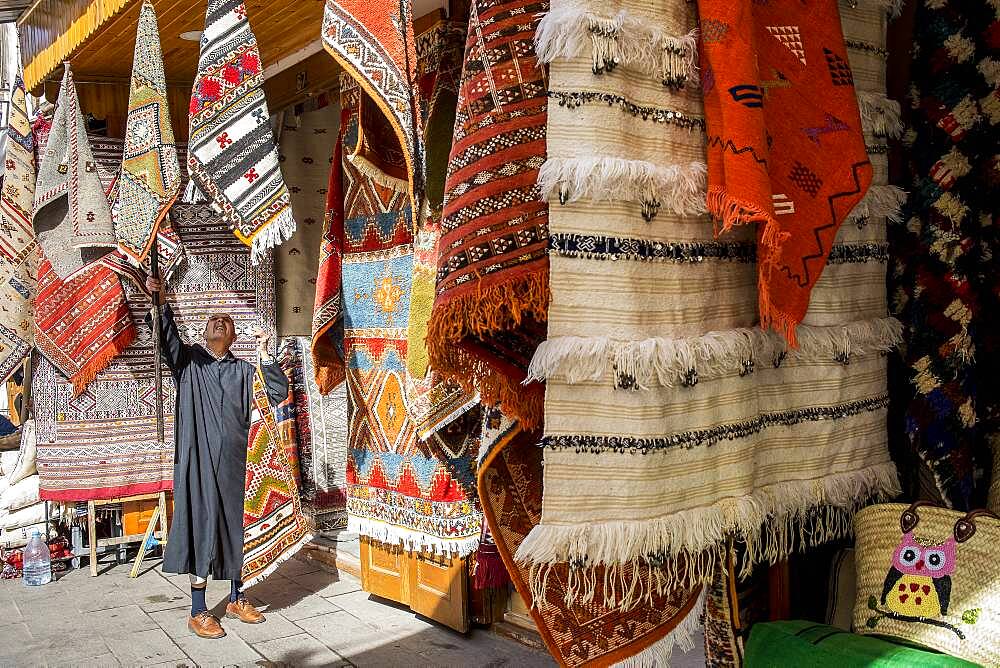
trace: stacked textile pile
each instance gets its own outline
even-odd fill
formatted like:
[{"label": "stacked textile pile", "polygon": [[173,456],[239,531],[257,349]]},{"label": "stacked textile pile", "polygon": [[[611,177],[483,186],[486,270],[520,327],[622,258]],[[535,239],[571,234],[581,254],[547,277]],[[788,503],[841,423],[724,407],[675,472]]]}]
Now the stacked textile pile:
[{"label": "stacked textile pile", "polygon": [[39,476],[36,470],[36,458],[34,422],[30,420],[22,428],[21,448],[0,453],[0,548],[6,549],[20,547],[26,544],[33,531],[37,529],[44,535],[46,530],[46,508],[39,495]]},{"label": "stacked textile pile", "polygon": [[[36,413],[42,494],[43,498],[75,500],[154,492],[171,489],[173,464],[172,409],[174,405],[173,378],[164,375],[164,404],[167,409],[165,445],[156,443],[152,337],[147,327],[139,326],[137,340],[96,377],[87,390],[77,396],[54,366],[41,357],[33,380],[33,401]],[[274,298],[272,266],[267,259],[259,266],[251,266],[249,253],[208,205],[175,204],[171,211],[173,224],[185,244],[186,259],[170,280],[172,304],[181,335],[190,341],[201,341],[207,316],[224,310],[234,318],[238,338],[233,353],[253,362],[256,349],[251,333],[255,326],[274,330]],[[97,173],[108,187],[121,160],[123,141],[92,137],[89,142],[97,165]],[[131,322],[142,322],[150,308],[147,296],[126,282]]]},{"label": "stacked textile pile", "polygon": [[[920,498],[937,499],[954,508],[967,510],[984,505],[985,472],[991,471],[990,449],[1000,446],[1000,391],[995,379],[1000,369],[1000,341],[996,319],[1000,309],[996,288],[998,236],[997,215],[1000,106],[1000,66],[997,52],[1000,12],[996,2],[971,1],[960,3],[919,3],[916,11],[907,139],[910,194],[903,224],[891,226],[893,309],[905,325],[905,388],[900,391],[908,451],[930,470],[931,484],[921,485]],[[884,49],[866,57],[884,57]]]},{"label": "stacked textile pile", "polygon": [[[706,210],[706,119],[693,75],[695,18],[688,2],[671,2],[655,9],[628,6],[619,11],[571,2],[554,2],[538,33],[539,56],[550,63],[550,117],[541,182],[550,202],[550,282],[549,337],[532,360],[532,376],[546,379],[544,492],[539,523],[521,543],[516,559],[531,566],[531,592],[537,603],[554,576],[565,577],[570,596],[586,602],[599,595],[615,611],[647,606],[648,596],[691,596],[719,570],[730,535],[745,545],[737,571],[744,576],[755,563],[779,560],[797,546],[815,544],[848,534],[853,511],[875,497],[893,494],[898,488],[885,437],[885,361],[881,353],[895,342],[899,326],[887,319],[878,261],[864,266],[858,279],[840,268],[868,241],[845,235],[830,253],[835,264],[819,279],[793,348],[776,332],[758,329],[758,282],[759,249],[750,227],[736,227],[717,238]],[[781,73],[761,72],[773,105],[783,108],[779,94],[815,79],[780,37],[768,35],[778,46]],[[830,81],[823,49],[844,51],[835,39],[805,34],[805,56]],[[701,34],[706,48],[730,39],[737,24],[711,20],[702,4]],[[704,95],[730,96],[718,65],[702,57]],[[792,98],[812,126],[822,129],[825,109],[812,107],[795,93]],[[805,192],[768,202],[769,217],[783,216]],[[615,583],[623,580],[622,591],[600,591],[602,569]],[[863,156],[856,108],[851,131]]]}]

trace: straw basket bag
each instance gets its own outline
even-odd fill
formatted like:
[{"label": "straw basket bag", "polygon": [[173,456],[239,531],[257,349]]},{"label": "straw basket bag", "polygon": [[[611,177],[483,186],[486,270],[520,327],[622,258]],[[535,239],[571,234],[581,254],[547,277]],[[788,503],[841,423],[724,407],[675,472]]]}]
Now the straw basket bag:
[{"label": "straw basket bag", "polygon": [[1000,666],[1000,517],[986,510],[974,511],[967,514],[919,503],[908,506],[901,504],[880,504],[863,509],[855,516],[857,585],[858,591],[853,618],[855,633],[896,637],[986,666]]}]

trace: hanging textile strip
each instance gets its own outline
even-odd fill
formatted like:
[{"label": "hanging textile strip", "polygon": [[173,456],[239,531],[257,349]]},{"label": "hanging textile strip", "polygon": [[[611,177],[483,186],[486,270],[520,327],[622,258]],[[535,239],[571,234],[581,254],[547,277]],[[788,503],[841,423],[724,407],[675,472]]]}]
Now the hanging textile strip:
[{"label": "hanging textile strip", "polygon": [[[910,198],[903,217],[905,224],[890,226],[892,308],[904,324],[904,376],[899,389],[905,452],[930,470],[930,483],[922,498],[941,496],[947,505],[964,511],[984,506],[991,467],[991,448],[1000,433],[1000,392],[994,380],[1000,371],[1000,340],[995,318],[1000,309],[996,288],[998,233],[996,228],[998,187],[996,154],[1000,153],[1000,76],[996,65],[1000,19],[994,2],[971,1],[959,4],[920,3],[916,9],[911,78],[912,103],[907,155]],[[859,53],[857,58],[874,59],[873,55]]]},{"label": "hanging textile strip", "polygon": [[248,588],[261,581],[276,570],[280,564],[294,556],[302,546],[312,540],[313,528],[303,512],[292,466],[287,457],[287,444],[283,443],[281,421],[294,421],[293,412],[286,412],[282,420],[276,417],[266,394],[263,378],[258,368],[253,385],[253,407],[248,441],[244,511],[244,560],[241,579],[244,587]]},{"label": "hanging textile strip", "polygon": [[322,245],[323,225],[331,158],[338,133],[340,115],[339,100],[327,97],[328,103],[320,108],[293,117],[290,112],[285,112],[279,147],[282,172],[288,184],[292,205],[299,223],[293,236],[275,250],[276,284],[278,311],[278,335],[284,337],[310,335],[318,272],[319,255],[316,250]]},{"label": "hanging textile strip", "polygon": [[[343,158],[344,194],[342,292],[351,296],[344,304],[343,331],[347,373],[349,449],[347,467],[349,529],[378,541],[419,551],[465,556],[477,548],[482,516],[439,460],[418,441],[406,394],[408,375],[405,365],[412,268],[412,217],[405,182],[377,170],[383,154],[389,163],[398,152],[393,134],[384,132],[383,115],[373,105],[367,106],[358,87],[344,87],[342,106],[349,114],[343,139],[344,146],[355,147]],[[362,158],[356,166],[354,158],[360,154]]]},{"label": "hanging textile strip", "polygon": [[109,206],[88,141],[70,68],[66,65],[59,100],[39,171],[34,204],[33,224],[40,248],[38,291],[35,308],[35,340],[37,348],[72,381],[77,395],[118,354],[134,340],[136,334],[119,277],[100,260],[105,248],[116,247]]},{"label": "hanging textile strip", "polygon": [[[478,486],[484,514],[501,557],[518,593],[528,605],[539,632],[552,656],[564,667],[607,666],[623,660],[627,666],[668,665],[674,647],[687,651],[693,647],[702,605],[697,591],[677,590],[661,596],[653,595],[645,604],[624,613],[605,604],[605,598],[620,599],[633,575],[627,571],[620,580],[608,579],[602,568],[596,569],[597,586],[593,599],[581,599],[579,590],[572,589],[566,576],[568,564],[554,570],[535,599],[530,570],[512,557],[528,533],[539,521],[542,499],[542,454],[537,446],[538,432],[524,432],[517,422],[503,416],[496,409],[486,411],[478,472]],[[641,571],[649,568],[642,565],[637,567]]]},{"label": "hanging textile strip", "polygon": [[472,2],[459,100],[445,189],[435,302],[426,338],[432,369],[474,387],[487,405],[501,404],[506,411],[523,419],[527,425],[540,425],[542,410],[541,386],[521,386],[531,354],[544,336],[548,296],[546,247],[547,239],[547,208],[537,187],[538,170],[545,158],[546,90],[543,68],[535,61],[533,41],[538,19],[548,8],[548,2],[531,0],[485,1]]},{"label": "hanging textile strip", "polygon": [[[676,59],[668,77],[637,60],[594,72],[592,52],[580,46],[548,63],[553,98],[580,101],[549,107],[548,160],[540,171],[543,189],[550,196],[550,283],[549,336],[532,361],[532,376],[546,380],[544,495],[540,522],[521,544],[516,557],[532,567],[532,586],[539,596],[549,575],[567,562],[570,586],[586,599],[595,591],[594,572],[602,565],[614,579],[654,556],[660,567],[641,574],[627,600],[612,602],[626,609],[636,598],[710,582],[730,533],[747,544],[740,575],[759,562],[779,560],[801,543],[816,544],[849,534],[852,512],[874,498],[899,490],[885,440],[886,352],[899,338],[899,323],[887,318],[879,254],[861,250],[862,263],[839,262],[813,293],[814,304],[799,332],[799,347],[792,350],[781,336],[755,328],[757,275],[750,227],[737,228],[723,241],[714,240],[711,222],[704,212],[705,143],[701,95],[683,82],[692,53]],[[618,14],[623,24],[653,25],[682,45],[695,21],[689,3],[679,2]],[[554,29],[577,4],[559,1],[541,27]],[[642,53],[642,32],[619,35],[618,49]],[[855,242],[869,242],[854,225],[837,256],[851,257]],[[606,104],[612,94],[624,98],[621,104]]]},{"label": "hanging textile strip", "polygon": [[421,117],[426,133],[427,176],[429,188],[425,200],[425,206],[418,217],[413,246],[413,274],[408,325],[407,362],[408,378],[407,391],[412,420],[416,423],[419,438],[426,441],[432,433],[447,426],[478,403],[474,392],[430,369],[426,341],[427,330],[434,299],[439,242],[441,231],[441,209],[461,73],[463,48],[466,32],[465,24],[443,20],[439,11],[416,21],[417,80],[420,91]]},{"label": "hanging textile strip", "polygon": [[0,259],[0,359],[0,381],[5,381],[19,368],[30,352],[34,340],[32,330],[32,296],[37,292],[37,272],[38,256],[36,240],[31,221],[36,179],[33,136],[23,80],[18,76],[14,83],[11,95],[3,180],[0,189]]},{"label": "hanging textile strip", "polygon": [[301,475],[300,495],[306,512],[313,520],[320,532],[346,528],[347,523],[346,504],[347,417],[346,398],[346,387],[342,384],[326,397],[320,393],[315,381],[309,349],[310,339],[306,337],[296,337],[286,340],[283,353],[291,363],[291,384],[295,405],[297,453]]},{"label": "hanging textile strip", "polygon": [[[35,383],[33,393],[38,431],[39,467],[43,497],[52,500],[109,498],[171,489],[173,468],[173,380],[167,374],[163,381],[166,412],[166,448],[157,442],[154,394],[152,338],[147,328],[140,326],[138,339],[120,355],[78,397],[50,364],[40,362],[37,373],[45,375]],[[172,208],[173,232],[187,247],[186,262],[178,267],[170,281],[170,297],[180,334],[189,342],[201,341],[207,316],[224,310],[233,317],[238,337],[233,347],[234,355],[252,362],[256,359],[256,344],[251,334],[256,326],[272,332],[275,320],[272,264],[267,260],[253,267],[248,248],[235,238],[222,219],[206,204],[192,205],[177,203]],[[109,185],[122,158],[123,140],[91,137],[90,142],[102,182]],[[149,311],[149,298],[127,281],[124,286],[133,322],[141,322]]]},{"label": "hanging textile strip", "polygon": [[394,0],[327,0],[324,13],[322,36],[324,47],[343,68],[347,74],[361,85],[362,89],[384,115],[400,148],[403,162],[391,176],[408,182],[412,209],[419,212],[422,208],[424,163],[421,120],[418,105],[419,88],[416,77],[416,56],[411,3]]},{"label": "hanging textile strip", "polygon": [[181,183],[180,168],[172,128],[158,27],[155,11],[149,2],[143,2],[139,16],[126,124],[124,153],[120,173],[112,199],[111,211],[119,251],[139,264],[148,256],[161,223],[179,193]]},{"label": "hanging textile strip", "polygon": [[[251,247],[253,261],[259,261],[271,249],[291,237],[295,228],[288,192],[281,173],[263,87],[263,71],[256,39],[248,21],[245,4],[224,0],[212,0],[208,3],[198,68],[191,97],[188,167],[192,183],[217,207],[239,240]],[[185,200],[194,203],[199,197],[189,185]]]},{"label": "hanging textile strip", "polygon": [[698,5],[703,34],[702,72],[708,140],[708,208],[726,233],[735,225],[759,222],[758,251],[759,279],[758,296],[761,325],[780,332],[794,347],[796,329],[808,308],[810,292],[821,274],[838,227],[865,194],[872,179],[872,168],[865,151],[851,68],[848,63],[836,0],[826,0],[808,9],[730,0],[709,0]]}]

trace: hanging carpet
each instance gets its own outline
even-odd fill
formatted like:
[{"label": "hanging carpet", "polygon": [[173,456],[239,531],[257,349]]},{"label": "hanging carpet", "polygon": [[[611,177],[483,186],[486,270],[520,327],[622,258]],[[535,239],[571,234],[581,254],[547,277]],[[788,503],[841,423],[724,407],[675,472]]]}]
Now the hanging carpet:
[{"label": "hanging carpet", "polygon": [[78,395],[109,362],[135,339],[136,333],[119,276],[99,259],[116,245],[109,206],[87,138],[86,131],[70,69],[66,64],[57,106],[39,169],[35,195],[33,223],[41,253],[38,272],[38,293],[35,306],[35,343],[39,350],[72,382]]},{"label": "hanging carpet", "polygon": [[708,143],[708,209],[726,232],[735,225],[760,223],[757,245],[759,314],[762,327],[776,330],[794,345],[796,328],[806,313],[811,291],[822,272],[838,227],[865,194],[872,179],[872,167],[866,154],[851,69],[847,57],[836,0],[824,0],[812,6],[727,0],[704,0],[697,5],[701,24],[706,28],[702,41],[702,75]]},{"label": "hanging carpet", "polygon": [[541,424],[542,394],[541,385],[521,386],[534,348],[544,339],[548,295],[546,245],[548,240],[547,207],[537,186],[538,170],[545,158],[546,92],[543,69],[535,59],[533,41],[539,17],[548,9],[548,2],[527,0],[478,0],[472,3],[451,153],[445,185],[435,298],[427,339],[431,367],[439,373],[473,386],[487,405],[501,404],[507,412],[523,419],[529,426]]},{"label": "hanging carpet", "polygon": [[347,524],[346,500],[347,423],[346,386],[341,384],[326,396],[319,392],[312,366],[312,357],[309,352],[310,341],[309,337],[293,337],[285,341],[283,355],[292,371],[290,384],[295,402],[296,438],[301,476],[300,495],[307,514],[311,516],[320,532],[345,528]]},{"label": "hanging carpet", "polygon": [[[163,376],[166,422],[165,447],[157,443],[154,392],[152,335],[147,327],[139,325],[137,340],[110,363],[80,395],[75,397],[71,386],[49,362],[39,359],[33,382],[33,398],[38,436],[38,461],[42,498],[56,501],[100,499],[172,489],[174,385],[169,373]],[[255,326],[273,332],[275,315],[272,265],[268,255],[260,265],[251,265],[249,249],[233,236],[225,222],[206,204],[193,205],[177,203],[171,209],[173,228],[186,249],[184,264],[179,265],[169,283],[169,297],[181,336],[188,342],[201,342],[207,317],[222,311],[233,317],[238,337],[231,350],[237,357],[253,362],[256,358]],[[107,188],[122,160],[122,140],[91,137],[90,142],[99,173]],[[125,282],[131,321],[142,322],[151,307],[148,298],[130,282]]]},{"label": "hanging carpet", "polygon": [[[542,452],[537,446],[539,433],[524,431],[516,421],[505,417],[496,409],[486,410],[478,468],[478,487],[484,513],[499,552],[517,591],[531,609],[531,614],[548,650],[561,666],[608,666],[624,660],[628,666],[667,665],[674,646],[686,651],[693,647],[701,606],[697,591],[678,590],[662,595],[654,594],[641,605],[624,612],[605,604],[605,597],[613,600],[622,598],[631,576],[626,571],[621,579],[608,580],[601,568],[595,572],[596,584],[593,598],[585,599],[567,580],[568,564],[563,564],[551,570],[543,589],[535,591],[530,584],[532,577],[530,570],[513,558],[523,540],[539,521],[542,503]],[[648,565],[636,565],[639,570],[648,570]]]},{"label": "hanging carpet", "polygon": [[248,440],[244,510],[244,560],[241,577],[244,589],[250,587],[267,577],[312,538],[313,526],[303,512],[296,481],[295,466],[288,458],[287,443],[283,438],[281,421],[294,421],[294,410],[277,417],[266,394],[264,380],[259,368],[254,378],[251,421]]},{"label": "hanging carpet", "polygon": [[181,182],[180,169],[171,121],[156,14],[150,2],[144,2],[139,15],[121,169],[112,198],[111,213],[119,251],[138,264],[148,256],[160,225],[179,192]]},{"label": "hanging carpet", "polygon": [[31,220],[32,216],[36,174],[33,136],[23,81],[18,74],[11,93],[2,186],[0,186],[0,217],[3,223],[0,227],[0,381],[6,380],[18,369],[29,354],[33,344],[32,297],[37,289],[38,251]]},{"label": "hanging carpet", "polygon": [[188,170],[195,189],[190,186],[185,198],[189,203],[198,201],[197,189],[211,201],[241,241],[251,247],[251,257],[255,262],[263,259],[267,251],[291,237],[296,227],[287,190],[280,168],[263,87],[263,68],[256,39],[249,23],[245,4],[224,0],[210,0],[207,7],[199,61],[190,104]]},{"label": "hanging carpet", "polygon": [[[854,225],[831,255],[831,265],[817,285],[794,350],[779,333],[758,328],[758,254],[751,226],[739,226],[718,240],[706,211],[706,118],[692,69],[696,56],[694,7],[682,0],[615,13],[565,0],[556,0],[539,28],[538,53],[549,64],[550,98],[546,163],[539,172],[550,206],[550,282],[549,337],[532,359],[532,377],[546,380],[543,497],[540,521],[520,545],[515,557],[531,568],[531,588],[538,599],[552,574],[564,569],[571,589],[586,600],[595,593],[602,567],[614,579],[629,577],[628,596],[608,603],[627,611],[638,600],[711,582],[731,534],[746,545],[737,573],[744,577],[756,563],[780,560],[796,549],[849,535],[854,511],[872,500],[899,492],[886,441],[886,361],[883,354],[898,340],[899,324],[885,316],[883,249],[872,248]],[[718,37],[711,24],[702,23],[703,41]],[[586,25],[610,26],[593,41]],[[635,568],[652,559],[658,564],[642,573]],[[854,263],[873,251],[872,262]]]}]

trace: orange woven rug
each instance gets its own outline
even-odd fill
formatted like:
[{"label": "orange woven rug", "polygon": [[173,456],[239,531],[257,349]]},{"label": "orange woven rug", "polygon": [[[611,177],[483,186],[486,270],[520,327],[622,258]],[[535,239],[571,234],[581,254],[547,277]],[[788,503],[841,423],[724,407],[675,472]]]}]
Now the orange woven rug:
[{"label": "orange woven rug", "polygon": [[699,7],[702,79],[708,140],[708,208],[725,231],[738,224],[758,223],[759,305],[761,325],[779,331],[795,346],[795,327],[804,318],[812,288],[822,273],[839,225],[863,197],[873,176],[866,152],[851,68],[847,59],[837,0],[823,0],[807,4],[792,1],[700,0]]}]

